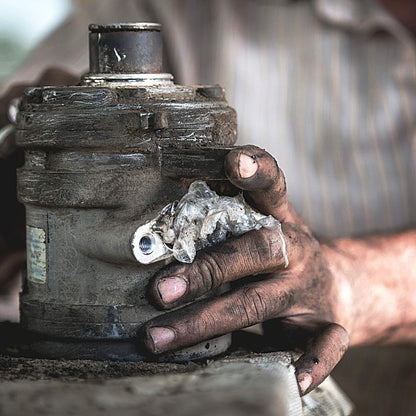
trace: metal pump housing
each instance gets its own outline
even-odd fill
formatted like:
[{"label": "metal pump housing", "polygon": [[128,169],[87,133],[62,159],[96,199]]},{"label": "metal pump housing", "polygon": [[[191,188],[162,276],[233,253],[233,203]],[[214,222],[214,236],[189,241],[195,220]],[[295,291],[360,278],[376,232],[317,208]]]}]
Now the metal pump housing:
[{"label": "metal pump housing", "polygon": [[[17,144],[25,149],[25,164],[18,172],[18,196],[26,206],[28,267],[21,302],[21,320],[24,327],[34,335],[32,348],[36,354],[48,357],[139,360],[144,357],[137,347],[137,331],[143,323],[161,313],[148,302],[145,290],[150,279],[167,261],[146,265],[138,262],[132,250],[132,238],[137,229],[155,216],[166,204],[183,196],[193,179],[223,179],[222,159],[236,139],[236,113],[226,102],[223,89],[218,86],[183,86],[174,84],[172,75],[162,71],[162,42],[160,25],[153,23],[90,25],[90,72],[84,75],[79,86],[29,88],[20,103],[16,126]],[[177,360],[211,356],[227,350],[231,336],[226,335],[166,357]]]}]

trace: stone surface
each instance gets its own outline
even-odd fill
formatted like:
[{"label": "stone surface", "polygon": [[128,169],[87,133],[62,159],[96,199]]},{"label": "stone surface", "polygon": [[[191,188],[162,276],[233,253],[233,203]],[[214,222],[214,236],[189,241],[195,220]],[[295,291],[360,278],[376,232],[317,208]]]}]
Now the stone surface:
[{"label": "stone surface", "polygon": [[[168,414],[172,416],[211,415],[243,416],[248,415],[280,416],[349,415],[352,406],[332,382],[311,394],[305,402],[299,398],[296,381],[291,363],[293,356],[288,353],[271,353],[231,357],[202,364],[173,364],[82,362],[12,359],[6,357],[0,358],[0,414],[5,416],[32,415],[112,415],[116,413],[148,416]],[[117,378],[123,375],[123,367],[124,373],[132,376]],[[320,405],[326,403],[326,411]],[[42,371],[47,366],[50,371]]]}]

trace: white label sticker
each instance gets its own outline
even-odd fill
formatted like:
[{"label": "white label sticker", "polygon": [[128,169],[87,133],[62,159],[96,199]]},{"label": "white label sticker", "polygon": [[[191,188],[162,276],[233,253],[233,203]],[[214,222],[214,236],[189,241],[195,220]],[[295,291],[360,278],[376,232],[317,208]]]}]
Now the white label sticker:
[{"label": "white label sticker", "polygon": [[28,280],[34,283],[45,284],[47,276],[46,269],[46,238],[44,229],[28,226],[26,227],[27,237],[27,272]]}]

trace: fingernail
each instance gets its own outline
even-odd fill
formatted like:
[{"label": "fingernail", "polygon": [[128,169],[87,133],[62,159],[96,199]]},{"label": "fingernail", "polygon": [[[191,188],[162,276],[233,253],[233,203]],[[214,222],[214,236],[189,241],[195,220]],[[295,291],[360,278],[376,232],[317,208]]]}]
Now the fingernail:
[{"label": "fingernail", "polygon": [[165,303],[171,303],[177,300],[184,295],[187,289],[187,282],[183,278],[179,277],[168,277],[160,280],[157,287],[159,292],[160,296]]},{"label": "fingernail", "polygon": [[165,327],[153,327],[149,329],[149,334],[152,340],[153,344],[153,349],[155,353],[160,352],[165,350],[168,345],[172,342],[175,336],[174,332],[170,329]]},{"label": "fingernail", "polygon": [[307,373],[303,373],[299,375],[298,376],[297,378],[299,386],[302,393],[303,394],[306,392],[311,385],[313,380],[311,375]]},{"label": "fingernail", "polygon": [[239,158],[238,168],[239,170],[239,174],[241,178],[248,178],[252,176],[257,172],[258,166],[258,165],[254,157],[251,157],[245,154],[241,154]]}]

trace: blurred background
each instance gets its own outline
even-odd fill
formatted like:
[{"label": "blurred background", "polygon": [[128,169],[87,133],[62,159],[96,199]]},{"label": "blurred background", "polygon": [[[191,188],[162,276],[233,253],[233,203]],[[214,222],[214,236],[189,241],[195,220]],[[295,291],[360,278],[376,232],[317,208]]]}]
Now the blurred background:
[{"label": "blurred background", "polygon": [[14,1],[0,0],[0,85],[4,83],[8,78],[19,66],[33,49],[53,30],[63,22],[70,14],[74,6],[74,0],[12,0]]}]

